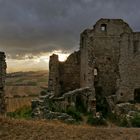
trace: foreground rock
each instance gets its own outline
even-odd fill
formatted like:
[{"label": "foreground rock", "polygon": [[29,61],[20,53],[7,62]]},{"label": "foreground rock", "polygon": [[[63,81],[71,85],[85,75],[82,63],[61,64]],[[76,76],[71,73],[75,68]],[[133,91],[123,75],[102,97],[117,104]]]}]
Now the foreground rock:
[{"label": "foreground rock", "polygon": [[[64,96],[59,97],[55,97],[54,94],[48,92],[47,95],[41,96],[40,96],[39,100],[36,100],[32,101],[32,110],[33,110],[32,114],[34,118],[40,118],[45,119],[43,118],[50,119],[55,119],[62,120],[66,122],[73,122],[74,120],[74,118],[66,113],[61,113],[63,112],[67,112],[67,110],[72,109],[70,108],[77,110],[77,109],[81,104],[82,106],[82,107],[86,109],[86,112],[92,112],[93,114],[93,116],[96,112],[95,99],[92,89],[88,88],[84,88],[73,90],[62,95]],[[78,103],[80,104],[77,104]]]}]

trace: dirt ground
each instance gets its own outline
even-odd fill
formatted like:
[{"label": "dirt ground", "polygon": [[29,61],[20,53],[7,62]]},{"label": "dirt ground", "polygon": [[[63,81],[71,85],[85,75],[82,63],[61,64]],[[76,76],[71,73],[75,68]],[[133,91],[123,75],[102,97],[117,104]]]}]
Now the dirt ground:
[{"label": "dirt ground", "polygon": [[101,127],[93,127],[85,125],[72,125],[64,124],[60,122],[56,121],[43,121],[23,120],[19,120],[11,119],[0,117],[0,140],[140,140],[140,129],[134,128],[126,128],[112,127],[114,128],[108,127],[105,128]]}]

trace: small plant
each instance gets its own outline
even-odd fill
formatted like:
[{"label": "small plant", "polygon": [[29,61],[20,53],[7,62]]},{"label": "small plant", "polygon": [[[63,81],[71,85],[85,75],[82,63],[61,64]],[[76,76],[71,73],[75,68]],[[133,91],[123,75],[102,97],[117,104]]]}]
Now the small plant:
[{"label": "small plant", "polygon": [[131,119],[131,125],[134,127],[140,127],[140,113],[136,115]]},{"label": "small plant", "polygon": [[125,117],[121,119],[119,125],[119,126],[124,127],[130,127],[130,125],[126,117]]},{"label": "small plant", "polygon": [[47,95],[47,91],[43,90],[40,92],[40,95],[44,96],[42,95]]},{"label": "small plant", "polygon": [[127,117],[122,117],[124,118],[117,116],[119,115],[117,115],[113,113],[109,113],[108,118],[108,120],[118,126],[125,127],[129,127],[129,124],[127,119],[125,118]]},{"label": "small plant", "polygon": [[30,86],[37,86],[37,83],[32,81],[28,81],[27,85],[28,84]]},{"label": "small plant", "polygon": [[117,126],[120,122],[120,119],[119,118],[116,114],[112,113],[109,113],[107,117],[110,122],[111,120],[111,122],[116,124]]},{"label": "small plant", "polygon": [[102,117],[98,118],[94,117],[90,114],[88,117],[87,122],[88,124],[93,125],[105,125],[106,127],[107,123],[106,120],[103,118]]},{"label": "small plant", "polygon": [[22,119],[20,118],[26,119],[30,119],[31,118],[31,114],[32,112],[31,107],[25,106],[21,108],[16,110],[15,112],[9,112],[8,111],[7,116],[14,118],[15,118]]},{"label": "small plant", "polygon": [[70,107],[71,108],[67,108],[69,109],[65,112],[70,115],[77,121],[82,121],[81,113],[79,112],[74,108]]}]

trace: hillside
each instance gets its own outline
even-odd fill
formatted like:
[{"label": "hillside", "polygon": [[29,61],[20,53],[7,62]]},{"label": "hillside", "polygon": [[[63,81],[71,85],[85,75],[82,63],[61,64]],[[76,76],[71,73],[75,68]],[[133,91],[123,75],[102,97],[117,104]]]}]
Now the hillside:
[{"label": "hillside", "polygon": [[10,112],[14,111],[19,108],[25,105],[30,105],[32,99],[36,98],[39,95],[42,88],[46,88],[47,86],[48,76],[48,72],[46,71],[39,71],[35,72],[21,72],[11,73],[7,74],[5,90],[6,98],[7,107],[7,111]]},{"label": "hillside", "polygon": [[107,140],[140,140],[140,129],[130,128],[121,128],[117,127],[113,128],[108,128],[92,127],[85,125],[69,125],[61,123],[57,121],[48,121],[50,122],[44,121],[34,121],[16,120],[12,119],[12,120],[5,118],[0,117],[0,140],[59,140]]}]

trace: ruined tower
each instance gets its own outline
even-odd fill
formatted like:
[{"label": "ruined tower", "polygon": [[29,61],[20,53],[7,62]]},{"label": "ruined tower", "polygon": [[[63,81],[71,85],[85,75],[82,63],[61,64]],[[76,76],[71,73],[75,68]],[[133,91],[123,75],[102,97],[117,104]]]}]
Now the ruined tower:
[{"label": "ruined tower", "polygon": [[5,99],[4,88],[5,84],[6,72],[6,66],[7,68],[5,60],[5,56],[4,52],[0,52],[0,114],[1,114],[5,113],[6,109],[5,104]]}]

